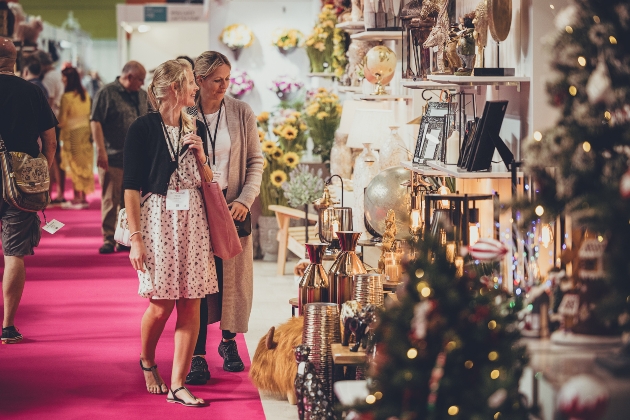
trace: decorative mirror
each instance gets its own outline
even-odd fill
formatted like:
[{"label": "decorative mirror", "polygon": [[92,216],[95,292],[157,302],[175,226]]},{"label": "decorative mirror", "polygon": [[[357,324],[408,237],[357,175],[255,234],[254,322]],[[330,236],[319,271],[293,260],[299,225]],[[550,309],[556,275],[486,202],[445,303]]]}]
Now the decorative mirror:
[{"label": "decorative mirror", "polygon": [[512,16],[512,0],[487,0],[488,25],[492,37],[497,43],[502,42],[506,39],[510,31]]}]

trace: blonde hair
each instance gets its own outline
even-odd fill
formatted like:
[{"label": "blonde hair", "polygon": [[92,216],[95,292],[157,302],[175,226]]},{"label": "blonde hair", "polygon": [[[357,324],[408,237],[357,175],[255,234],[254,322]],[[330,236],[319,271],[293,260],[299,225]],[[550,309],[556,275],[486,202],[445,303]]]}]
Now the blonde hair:
[{"label": "blonde hair", "polygon": [[[159,65],[154,71],[153,79],[148,88],[148,98],[153,108],[160,111],[169,92],[172,84],[174,84],[174,89],[179,103],[183,95],[187,93],[186,88],[189,82],[186,76],[186,69],[193,69],[189,62],[183,59],[177,59],[175,60],[169,60]],[[182,107],[181,116],[184,132],[188,132],[193,131],[194,125],[191,117]]]},{"label": "blonde hair", "polygon": [[231,64],[229,60],[226,56],[219,52],[213,51],[205,51],[195,60],[194,71],[195,77],[199,77],[204,78],[215,71],[222,65],[226,65],[231,68],[232,68]]}]

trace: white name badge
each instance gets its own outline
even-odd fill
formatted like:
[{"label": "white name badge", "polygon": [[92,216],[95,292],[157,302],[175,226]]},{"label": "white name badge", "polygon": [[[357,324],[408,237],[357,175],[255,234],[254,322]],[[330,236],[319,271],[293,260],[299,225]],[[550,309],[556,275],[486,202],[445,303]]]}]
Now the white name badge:
[{"label": "white name badge", "polygon": [[210,167],[213,173],[213,178],[216,179],[220,178],[222,174],[222,172],[218,170],[218,166],[214,165]]},{"label": "white name badge", "polygon": [[186,189],[177,191],[175,190],[168,190],[166,198],[166,210],[180,211],[181,210],[189,210],[190,206],[190,192]]},{"label": "white name badge", "polygon": [[53,219],[42,227],[43,230],[51,234],[55,233],[60,229],[65,226],[65,224],[55,219]]}]

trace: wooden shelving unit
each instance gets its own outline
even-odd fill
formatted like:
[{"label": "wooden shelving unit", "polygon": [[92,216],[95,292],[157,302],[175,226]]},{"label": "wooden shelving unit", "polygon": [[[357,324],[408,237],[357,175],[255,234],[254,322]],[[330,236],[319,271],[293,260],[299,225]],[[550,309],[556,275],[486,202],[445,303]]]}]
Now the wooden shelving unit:
[{"label": "wooden shelving unit", "polygon": [[350,35],[351,39],[355,40],[368,41],[381,41],[402,40],[403,36],[403,33],[398,31],[365,31],[357,33]]},{"label": "wooden shelving unit", "polygon": [[335,27],[342,29],[346,32],[350,34],[358,33],[360,32],[364,32],[365,30],[364,22],[360,21],[362,22],[346,22],[338,23]]},{"label": "wooden shelving unit", "polygon": [[466,76],[444,75],[429,75],[428,77],[429,81],[451,84],[459,86],[516,86],[518,91],[520,92],[521,83],[530,83],[530,77],[514,76]]},{"label": "wooden shelving unit", "polygon": [[[436,170],[441,172],[442,174],[460,179],[511,179],[511,172],[506,171],[488,172],[490,171],[471,172],[460,169],[455,165],[446,166],[442,162],[436,161],[428,161],[427,165]],[[522,172],[517,175],[522,177]]]},{"label": "wooden shelving unit", "polygon": [[402,167],[418,174],[428,176],[443,176],[447,175],[445,172],[431,168],[422,167],[416,166],[410,161],[404,161],[400,163]]}]

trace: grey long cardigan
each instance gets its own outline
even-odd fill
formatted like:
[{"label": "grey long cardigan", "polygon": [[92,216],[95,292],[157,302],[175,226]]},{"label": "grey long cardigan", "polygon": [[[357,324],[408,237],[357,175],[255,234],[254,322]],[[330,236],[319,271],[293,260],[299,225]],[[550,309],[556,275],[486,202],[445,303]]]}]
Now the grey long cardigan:
[{"label": "grey long cardigan", "polygon": [[[228,184],[226,200],[229,203],[236,201],[241,203],[249,209],[260,192],[263,170],[263,157],[257,129],[256,117],[250,106],[244,102],[225,96],[226,116],[231,143],[230,160],[228,170]],[[207,296],[209,317],[208,323],[213,323],[221,320],[220,328],[234,333],[243,333],[247,332],[253,297],[253,252],[252,239],[251,235],[240,239],[243,251],[234,258],[223,261],[223,284],[221,293]]]}]

